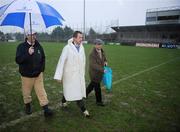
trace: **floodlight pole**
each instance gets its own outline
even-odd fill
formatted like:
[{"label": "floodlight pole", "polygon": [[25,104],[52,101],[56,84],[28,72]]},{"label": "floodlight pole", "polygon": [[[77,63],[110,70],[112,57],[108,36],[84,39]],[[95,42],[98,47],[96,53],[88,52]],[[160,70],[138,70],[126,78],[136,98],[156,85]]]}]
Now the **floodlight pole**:
[{"label": "floodlight pole", "polygon": [[82,5],[84,5],[83,12],[83,38],[85,41],[85,31],[86,33],[85,28],[85,0],[84,0],[84,4]]}]

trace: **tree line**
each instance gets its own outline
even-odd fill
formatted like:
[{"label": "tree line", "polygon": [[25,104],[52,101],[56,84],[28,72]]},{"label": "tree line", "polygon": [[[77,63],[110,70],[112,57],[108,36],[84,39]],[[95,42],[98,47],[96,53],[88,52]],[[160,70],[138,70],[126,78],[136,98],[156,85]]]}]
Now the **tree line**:
[{"label": "tree line", "polygon": [[[67,26],[66,25],[63,29],[63,27],[59,27],[59,26],[55,28],[50,34],[45,32],[39,33],[38,32],[37,37],[39,41],[50,42],[64,42],[68,40],[70,38],[71,38],[74,31],[74,30]],[[95,31],[93,28],[90,28],[90,29],[86,35],[86,39],[88,42],[92,42],[94,39],[99,38],[106,40],[109,39],[108,41],[111,41],[112,38],[111,38],[112,34],[100,34],[96,32]],[[6,41],[14,39],[17,41],[23,41],[25,37],[23,33],[8,33],[4,34],[4,33],[0,31],[0,41]]]}]

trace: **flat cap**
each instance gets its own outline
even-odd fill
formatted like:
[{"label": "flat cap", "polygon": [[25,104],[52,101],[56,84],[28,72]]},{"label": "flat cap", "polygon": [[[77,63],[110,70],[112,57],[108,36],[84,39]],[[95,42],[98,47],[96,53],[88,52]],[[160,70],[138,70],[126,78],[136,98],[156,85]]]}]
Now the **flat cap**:
[{"label": "flat cap", "polygon": [[97,44],[100,45],[105,43],[100,39],[95,39],[94,42],[94,44]]}]

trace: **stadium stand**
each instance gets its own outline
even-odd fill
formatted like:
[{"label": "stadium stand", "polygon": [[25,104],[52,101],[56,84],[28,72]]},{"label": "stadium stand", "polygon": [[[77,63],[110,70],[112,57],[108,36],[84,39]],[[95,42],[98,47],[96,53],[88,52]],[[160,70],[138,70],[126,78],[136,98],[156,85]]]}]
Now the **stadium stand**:
[{"label": "stadium stand", "polygon": [[[165,47],[167,48],[171,47],[176,48],[176,46],[168,46],[168,45],[180,45],[180,7],[170,7],[166,8],[162,8],[152,9],[148,9],[146,13],[146,25],[132,26],[121,26],[111,27],[112,29],[116,31],[117,35],[116,40],[121,43],[125,43],[129,44],[130,43],[135,45],[138,43],[139,47],[140,46],[142,42],[142,45],[147,44],[151,44],[156,46],[154,47]],[[167,46],[168,47],[164,46],[167,45]]]}]

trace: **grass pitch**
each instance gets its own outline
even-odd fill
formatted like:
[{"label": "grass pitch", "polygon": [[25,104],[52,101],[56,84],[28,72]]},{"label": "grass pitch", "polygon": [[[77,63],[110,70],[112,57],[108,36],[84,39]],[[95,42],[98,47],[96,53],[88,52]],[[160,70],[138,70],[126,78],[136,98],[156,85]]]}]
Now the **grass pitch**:
[{"label": "grass pitch", "polygon": [[[138,131],[171,131],[171,132],[180,130],[180,106],[180,51],[176,49],[169,49],[147,48],[133,47],[113,45],[105,45],[104,47],[108,59],[108,63],[113,71],[113,85],[112,92],[108,93],[103,89],[103,98],[106,103],[106,106],[102,108],[95,105],[95,97],[93,92],[86,101],[86,105],[93,119],[85,119],[82,115],[74,102],[70,103],[67,110],[63,110],[58,105],[62,96],[62,86],[53,80],[54,73],[62,49],[65,44],[53,43],[42,43],[46,56],[46,69],[44,75],[44,81],[45,87],[50,103],[50,107],[54,108],[55,114],[53,118],[45,119],[41,113],[37,114],[41,109],[37,98],[34,92],[32,93],[33,99],[33,112],[35,116],[29,117],[25,120],[23,120],[25,116],[23,107],[24,107],[21,90],[21,85],[20,76],[18,72],[18,67],[15,61],[15,53],[17,44],[4,43],[0,45],[0,126],[1,124],[0,131],[16,132],[41,132],[45,131],[49,132],[70,131]],[[85,48],[87,56],[87,63],[86,72],[88,70],[88,56],[93,45],[85,45]],[[86,82],[87,86],[89,82],[88,72],[86,73]],[[17,121],[16,123],[12,123],[12,121]]]}]

